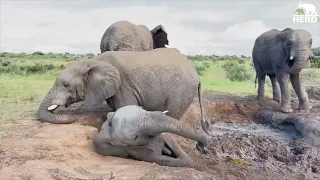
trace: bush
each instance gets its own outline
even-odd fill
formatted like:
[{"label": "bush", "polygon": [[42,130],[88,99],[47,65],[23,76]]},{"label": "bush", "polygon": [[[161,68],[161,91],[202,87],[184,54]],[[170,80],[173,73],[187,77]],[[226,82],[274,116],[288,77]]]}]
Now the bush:
[{"label": "bush", "polygon": [[225,70],[227,78],[232,81],[243,81],[250,80],[252,77],[252,75],[249,70],[245,65],[240,64],[236,61],[230,61],[230,60],[226,62],[221,67]]},{"label": "bush", "polygon": [[320,61],[314,61],[312,62],[311,63],[311,68],[320,68]]},{"label": "bush", "polygon": [[198,72],[199,75],[203,75],[205,70],[206,70],[206,67],[205,66],[200,64],[196,64],[195,67]]},{"label": "bush", "polygon": [[41,64],[37,63],[33,65],[18,65],[14,64],[5,66],[0,66],[0,74],[3,73],[17,75],[25,75],[38,74],[42,74],[47,72],[51,70],[61,70],[65,68],[65,66],[63,65],[56,66],[52,64]]},{"label": "bush", "polygon": [[204,64],[205,68],[209,68],[210,67],[210,63],[208,62],[203,62],[203,66]]},{"label": "bush", "polygon": [[33,55],[43,55],[45,54],[39,51],[37,51],[32,54]]}]

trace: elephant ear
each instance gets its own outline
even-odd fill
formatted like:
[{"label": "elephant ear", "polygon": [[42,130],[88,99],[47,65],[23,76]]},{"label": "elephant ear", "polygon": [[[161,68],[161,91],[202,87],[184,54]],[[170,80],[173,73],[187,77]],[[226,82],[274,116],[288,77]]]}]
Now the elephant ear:
[{"label": "elephant ear", "polygon": [[275,49],[276,61],[276,66],[281,67],[282,67],[284,62],[288,57],[289,59],[289,49],[285,46],[287,42],[288,36],[288,32],[287,27],[286,29],[278,33],[280,34],[276,35],[276,43],[275,47],[272,47]]},{"label": "elephant ear", "polygon": [[115,114],[115,112],[111,112],[107,114],[107,121],[109,126],[112,126],[112,120]]},{"label": "elephant ear", "polygon": [[167,33],[163,26],[161,25],[156,26],[152,31],[151,29],[151,31],[153,39],[155,44],[155,48],[158,48],[165,47],[165,45],[169,45],[169,42],[167,37]]},{"label": "elephant ear", "polygon": [[88,65],[88,69],[87,80],[86,86],[87,86],[85,94],[84,107],[87,109],[91,109],[95,106],[100,105],[107,99],[115,95],[117,92],[119,88],[121,83],[120,74],[118,70],[113,66],[111,64],[99,61],[95,61],[92,65]]}]

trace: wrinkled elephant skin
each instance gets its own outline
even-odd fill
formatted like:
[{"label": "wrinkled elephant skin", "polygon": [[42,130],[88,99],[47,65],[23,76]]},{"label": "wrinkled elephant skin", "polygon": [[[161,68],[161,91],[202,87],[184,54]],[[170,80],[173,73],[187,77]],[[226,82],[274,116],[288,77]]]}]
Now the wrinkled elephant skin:
[{"label": "wrinkled elephant skin", "polygon": [[273,95],[273,99],[279,102],[281,101],[280,112],[289,113],[293,111],[290,104],[291,100],[287,79],[290,78],[291,83],[299,100],[299,110],[309,110],[311,107],[308,101],[308,96],[299,76],[302,69],[310,67],[310,63],[309,59],[312,54],[311,48],[312,44],[312,39],[311,35],[308,31],[301,29],[296,29],[286,28],[281,31],[274,29],[272,29],[261,34],[255,41],[252,53],[253,62],[255,69],[258,82],[257,98],[262,101],[264,97],[264,88],[266,75],[269,75],[272,85]]},{"label": "wrinkled elephant skin", "polygon": [[163,26],[159,25],[150,31],[145,25],[137,25],[132,23],[128,21],[117,21],[109,26],[104,33],[101,39],[100,45],[100,49],[101,53],[108,51],[146,51],[157,48],[165,48],[165,45],[170,45],[167,37],[167,33]]}]

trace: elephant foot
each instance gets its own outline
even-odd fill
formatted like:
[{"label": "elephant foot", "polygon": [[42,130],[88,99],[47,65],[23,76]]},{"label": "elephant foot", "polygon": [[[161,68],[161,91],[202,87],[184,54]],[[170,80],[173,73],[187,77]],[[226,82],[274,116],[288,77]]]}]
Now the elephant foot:
[{"label": "elephant foot", "polygon": [[197,150],[202,154],[207,154],[208,151],[206,145],[205,147],[202,143],[198,142],[196,145]]},{"label": "elephant foot", "polygon": [[264,97],[262,97],[258,96],[257,99],[258,101],[262,101],[263,102],[264,101]]},{"label": "elephant foot", "polygon": [[299,104],[298,109],[299,111],[308,112],[309,112],[312,107],[312,106],[306,103],[302,104]]},{"label": "elephant foot", "polygon": [[292,108],[289,106],[283,106],[283,105],[279,108],[282,113],[289,113],[293,112]]}]

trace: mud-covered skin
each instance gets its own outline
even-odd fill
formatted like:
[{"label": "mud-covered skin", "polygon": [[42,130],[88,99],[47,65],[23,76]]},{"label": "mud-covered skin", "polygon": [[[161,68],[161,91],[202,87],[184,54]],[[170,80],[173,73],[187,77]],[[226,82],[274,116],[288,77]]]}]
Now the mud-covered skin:
[{"label": "mud-covered skin", "polygon": [[177,143],[169,134],[164,134],[158,135],[150,139],[149,144],[142,146],[116,146],[111,144],[111,139],[108,131],[105,127],[104,131],[102,131],[93,138],[93,147],[96,152],[101,155],[106,156],[115,156],[125,158],[132,158],[137,160],[149,162],[158,164],[163,166],[178,167],[193,167],[193,162],[190,158]]},{"label": "mud-covered skin", "polygon": [[167,37],[167,33],[162,25],[159,25],[150,31],[145,25],[137,25],[132,23],[128,21],[117,21],[109,26],[104,33],[101,39],[100,45],[100,49],[101,53],[108,51],[146,51],[157,48],[165,48],[165,45],[170,45]]},{"label": "mud-covered skin", "polygon": [[261,122],[270,124],[275,127],[277,127],[287,123],[292,124],[294,125],[297,130],[303,137],[305,141],[309,144],[318,148],[320,148],[320,117],[309,114],[286,114],[269,110],[268,110],[261,112],[261,118],[260,120]]},{"label": "mud-covered skin", "polygon": [[[108,156],[131,157],[138,160],[142,160],[150,162],[156,162],[157,164],[176,167],[185,166],[191,166],[191,160],[178,144],[168,135],[163,133],[167,132],[177,134],[186,138],[192,139],[197,141],[204,146],[200,146],[201,150],[207,145],[207,135],[202,131],[198,131],[192,128],[187,124],[183,124],[182,122],[165,115],[168,111],[161,112],[157,111],[152,112],[144,110],[141,106],[130,105],[120,108],[114,112],[110,112],[107,116],[107,120],[102,124],[101,131],[94,138],[93,143],[95,151],[102,155]],[[163,152],[167,153],[170,157],[161,154]]]},{"label": "mud-covered skin", "polygon": [[285,28],[284,30],[280,31],[276,29],[272,29],[263,33],[256,38],[252,52],[253,63],[258,81],[257,99],[263,100],[265,88],[264,89],[266,75],[269,76],[272,84],[273,94],[273,99],[278,101],[281,100],[280,110],[285,113],[289,113],[293,111],[290,105],[291,98],[288,83],[288,79],[289,77],[294,90],[298,97],[299,101],[299,110],[309,110],[311,107],[308,101],[308,96],[299,76],[302,69],[310,67],[310,63],[309,58],[312,53],[311,49],[312,43],[312,38],[310,33],[306,30],[300,29]]},{"label": "mud-covered skin", "polygon": [[119,108],[117,111],[108,113],[106,122],[102,125],[101,129],[101,133],[107,133],[110,137],[110,144],[118,146],[140,146],[148,144],[153,137],[165,132],[172,133],[179,135],[183,137],[197,141],[203,147],[207,145],[207,141],[208,137],[206,133],[201,130],[197,130],[193,128],[188,124],[177,120],[168,116],[164,114],[169,112],[167,111],[162,112],[158,111],[145,111],[142,107],[134,105],[130,105]]}]

